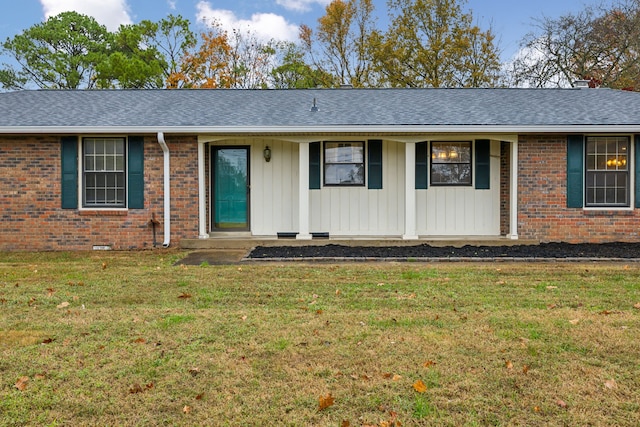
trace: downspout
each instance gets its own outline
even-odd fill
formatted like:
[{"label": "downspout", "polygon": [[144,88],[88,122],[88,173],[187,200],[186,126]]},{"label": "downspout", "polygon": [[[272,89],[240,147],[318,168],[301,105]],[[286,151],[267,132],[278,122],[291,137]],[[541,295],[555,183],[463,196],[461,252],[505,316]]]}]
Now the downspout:
[{"label": "downspout", "polygon": [[157,139],[159,144],[162,149],[164,157],[164,238],[163,247],[166,248],[170,246],[170,221],[171,217],[170,206],[170,153],[165,141],[163,132],[157,132]]}]

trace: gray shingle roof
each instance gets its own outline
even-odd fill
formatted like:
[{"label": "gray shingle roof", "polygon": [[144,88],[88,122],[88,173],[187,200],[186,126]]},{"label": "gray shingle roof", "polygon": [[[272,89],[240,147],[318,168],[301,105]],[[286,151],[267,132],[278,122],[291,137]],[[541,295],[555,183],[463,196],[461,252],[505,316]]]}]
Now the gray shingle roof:
[{"label": "gray shingle roof", "polygon": [[[317,89],[295,90],[173,90],[27,91],[0,93],[0,133],[34,130],[60,132],[70,128],[107,129],[155,128],[165,131],[178,130],[182,132],[237,128],[242,128],[248,131],[269,128],[310,128],[348,127],[353,128],[388,127],[390,131],[401,131],[410,126],[455,127],[462,129],[486,125],[494,128],[531,129],[559,126],[617,126],[640,129],[640,93],[603,89],[506,89]],[[315,98],[318,108],[317,112],[310,111]]]}]

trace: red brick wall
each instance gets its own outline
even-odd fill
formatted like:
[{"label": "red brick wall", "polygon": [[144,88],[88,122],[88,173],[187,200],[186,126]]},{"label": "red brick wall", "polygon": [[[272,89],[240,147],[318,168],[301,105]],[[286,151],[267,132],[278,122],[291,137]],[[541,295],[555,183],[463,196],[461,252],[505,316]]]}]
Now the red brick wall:
[{"label": "red brick wall", "polygon": [[[158,246],[164,241],[163,186],[163,153],[154,135],[145,137],[145,170],[145,208],[125,211],[61,209],[61,179],[60,138],[48,136],[0,137],[0,250],[90,250],[95,245],[108,245],[115,249],[142,249],[152,247],[152,230],[148,223],[153,213],[160,222],[156,228]],[[198,217],[197,142],[195,137],[168,138],[167,144],[171,153],[171,207],[171,245],[177,244],[181,238],[197,236]]]},{"label": "red brick wall", "polygon": [[521,239],[536,239],[544,242],[551,241],[580,242],[599,242],[616,241],[635,242],[640,241],[640,211],[636,209],[623,211],[610,209],[597,211],[566,207],[566,135],[557,136],[521,136],[519,140],[518,215],[518,234]]}]

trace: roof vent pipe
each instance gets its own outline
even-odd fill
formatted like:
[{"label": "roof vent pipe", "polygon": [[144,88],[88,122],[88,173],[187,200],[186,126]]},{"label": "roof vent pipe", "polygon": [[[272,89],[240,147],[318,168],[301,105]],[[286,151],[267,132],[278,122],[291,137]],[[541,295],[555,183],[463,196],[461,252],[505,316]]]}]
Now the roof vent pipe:
[{"label": "roof vent pipe", "polygon": [[166,248],[170,246],[170,221],[171,217],[170,206],[170,153],[165,141],[163,132],[157,132],[157,138],[158,142],[163,151],[164,163],[163,177],[164,181],[164,238],[163,247]]},{"label": "roof vent pipe", "polygon": [[590,80],[577,80],[573,82],[573,87],[575,88],[586,89],[590,88]]}]

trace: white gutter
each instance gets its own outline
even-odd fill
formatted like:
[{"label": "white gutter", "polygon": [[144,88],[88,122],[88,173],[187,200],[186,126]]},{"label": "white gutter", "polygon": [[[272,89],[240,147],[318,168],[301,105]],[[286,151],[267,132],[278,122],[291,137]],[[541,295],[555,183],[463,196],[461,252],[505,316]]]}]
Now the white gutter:
[{"label": "white gutter", "polygon": [[[288,126],[177,126],[164,128],[164,132],[175,134],[238,134],[242,135],[257,134],[288,134],[292,133],[313,134],[367,133],[401,134],[406,133],[587,133],[592,132],[635,133],[640,132],[640,123],[636,124],[604,124],[539,125],[388,125],[356,125]],[[1,126],[0,134],[74,134],[156,133],[158,127],[142,126],[32,126]]]},{"label": "white gutter", "polygon": [[166,248],[170,246],[170,222],[171,216],[170,205],[170,153],[165,141],[163,132],[157,132],[157,139],[159,144],[162,149],[164,157],[164,238],[163,247]]}]

